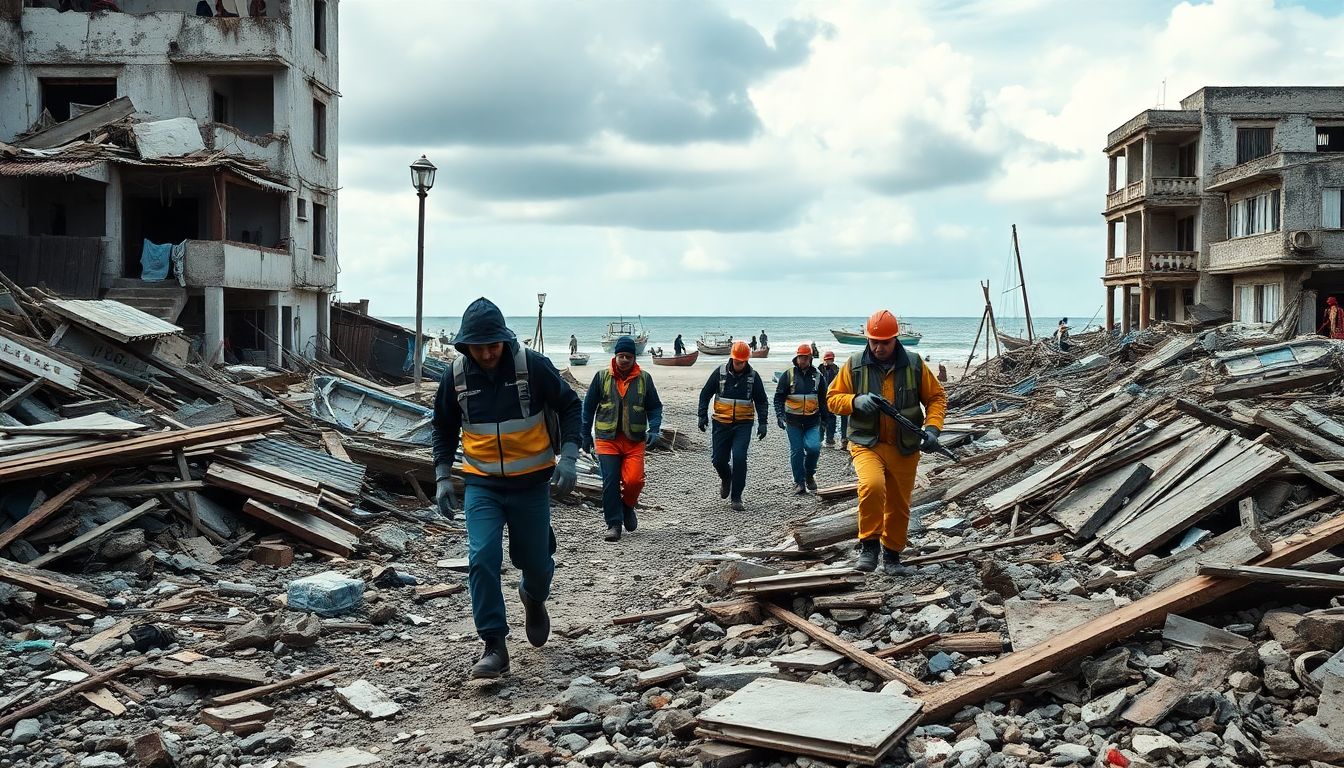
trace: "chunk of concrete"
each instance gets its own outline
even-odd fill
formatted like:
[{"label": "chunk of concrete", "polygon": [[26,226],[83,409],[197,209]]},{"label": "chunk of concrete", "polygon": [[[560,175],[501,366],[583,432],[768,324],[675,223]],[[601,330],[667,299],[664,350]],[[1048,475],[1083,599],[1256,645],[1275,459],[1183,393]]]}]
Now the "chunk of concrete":
[{"label": "chunk of concrete", "polygon": [[283,764],[283,768],[359,768],[363,766],[375,765],[381,762],[381,758],[364,750],[352,747],[341,748],[292,757]]},{"label": "chunk of concrete", "polygon": [[309,611],[328,617],[340,616],[355,610],[361,604],[365,587],[363,580],[350,578],[333,570],[291,581],[287,588],[288,605],[292,610]]},{"label": "chunk of concrete", "polygon": [[779,669],[768,661],[748,664],[724,664],[705,666],[696,673],[697,681],[704,689],[717,688],[737,690],[760,678],[773,678],[779,676]]},{"label": "chunk of concrete", "polygon": [[365,680],[360,679],[345,687],[338,687],[336,691],[339,697],[351,708],[369,719],[378,720],[393,717],[401,711],[401,707],[394,702],[381,689]]}]

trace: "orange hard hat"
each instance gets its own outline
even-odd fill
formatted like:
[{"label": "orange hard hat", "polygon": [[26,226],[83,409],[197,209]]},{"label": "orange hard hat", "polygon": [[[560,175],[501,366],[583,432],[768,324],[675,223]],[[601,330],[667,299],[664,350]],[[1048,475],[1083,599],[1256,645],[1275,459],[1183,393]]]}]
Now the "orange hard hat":
[{"label": "orange hard hat", "polygon": [[750,350],[747,344],[741,341],[737,341],[733,343],[731,350],[731,357],[736,360],[742,361],[746,361],[750,359]]},{"label": "orange hard hat", "polygon": [[835,353],[829,350],[824,353],[823,360],[835,360]]},{"label": "orange hard hat", "polygon": [[803,343],[798,346],[795,356],[811,356],[812,352],[812,346],[808,343]]},{"label": "orange hard hat", "polygon": [[865,328],[865,334],[868,339],[881,341],[895,338],[899,333],[899,323],[896,317],[888,310],[875,311],[867,321]]}]

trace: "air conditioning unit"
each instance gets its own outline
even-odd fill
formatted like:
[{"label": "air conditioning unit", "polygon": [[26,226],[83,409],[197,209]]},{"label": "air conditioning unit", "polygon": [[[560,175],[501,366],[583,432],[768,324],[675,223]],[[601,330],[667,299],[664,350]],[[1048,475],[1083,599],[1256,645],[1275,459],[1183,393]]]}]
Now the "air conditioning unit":
[{"label": "air conditioning unit", "polygon": [[1320,249],[1320,232],[1313,230],[1301,230],[1297,231],[1292,231],[1289,236],[1291,246],[1293,250],[1302,251],[1312,251]]}]

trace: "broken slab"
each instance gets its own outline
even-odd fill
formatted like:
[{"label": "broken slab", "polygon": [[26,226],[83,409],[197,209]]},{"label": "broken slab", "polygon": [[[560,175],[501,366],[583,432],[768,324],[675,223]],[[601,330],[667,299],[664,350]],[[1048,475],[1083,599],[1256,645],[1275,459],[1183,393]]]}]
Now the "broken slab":
[{"label": "broken slab", "polygon": [[555,716],[555,708],[551,705],[539,710],[499,716],[479,721],[471,725],[472,731],[480,733],[510,728],[544,722],[551,719]]},{"label": "broken slab", "polygon": [[1004,601],[1005,618],[1011,643],[1014,650],[1022,650],[1042,643],[1063,632],[1115,611],[1115,603],[1110,597],[1093,600],[1043,601],[1028,601],[1014,598]]},{"label": "broken slab", "polygon": [[805,650],[771,656],[766,661],[782,669],[812,672],[827,672],[837,667],[844,661],[845,657],[833,651],[824,649],[805,649]]},{"label": "broken slab", "polygon": [[696,680],[703,689],[722,688],[736,690],[744,687],[760,678],[777,677],[780,670],[768,661],[748,664],[719,664],[702,667],[696,674]]},{"label": "broken slab", "polygon": [[381,762],[381,758],[363,750],[353,747],[342,748],[292,757],[283,763],[283,768],[359,768],[363,766],[375,765]]},{"label": "broken slab", "polygon": [[203,708],[199,714],[200,720],[218,732],[232,731],[236,733],[252,731],[254,726],[260,726],[274,718],[275,711],[272,707],[255,701],[249,701],[233,705]]},{"label": "broken slab", "polygon": [[685,663],[676,663],[637,673],[635,685],[640,688],[645,688],[663,684],[683,677],[689,673],[689,669]]},{"label": "broken slab", "polygon": [[1174,614],[1168,614],[1163,631],[1163,639],[1166,643],[1191,650],[1204,651],[1219,651],[1236,654],[1253,648],[1251,641],[1234,633]]},{"label": "broken slab", "polygon": [[336,687],[336,693],[347,706],[370,719],[379,720],[393,717],[401,711],[401,707],[397,704],[381,689],[365,680],[360,679],[345,687]]}]

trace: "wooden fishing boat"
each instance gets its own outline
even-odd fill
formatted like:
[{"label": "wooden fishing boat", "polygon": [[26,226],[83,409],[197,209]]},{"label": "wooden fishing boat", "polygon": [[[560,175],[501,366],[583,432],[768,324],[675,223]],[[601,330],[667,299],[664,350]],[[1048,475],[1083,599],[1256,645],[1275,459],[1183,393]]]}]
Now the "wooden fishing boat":
[{"label": "wooden fishing boat", "polygon": [[751,351],[750,356],[752,358],[767,358],[769,353],[769,347],[765,346]]},{"label": "wooden fishing boat", "polygon": [[722,332],[712,332],[706,331],[701,337],[696,340],[697,349],[704,354],[714,356],[725,356],[730,354],[733,341],[731,336]]},{"label": "wooden fishing boat", "polygon": [[1010,351],[1024,348],[1028,346],[1032,343],[1026,339],[999,332],[997,335],[999,342],[1003,347]]},{"label": "wooden fishing boat", "polygon": [[[867,337],[862,330],[857,332],[840,329],[829,329],[839,343],[849,345],[863,346],[867,344]],[[905,346],[916,346],[922,338],[922,334],[907,325],[906,321],[900,321],[901,330],[896,338]]]},{"label": "wooden fishing boat", "polygon": [[368,387],[335,376],[318,376],[313,381],[312,413],[319,420],[351,431],[380,435],[388,439],[427,445],[431,444],[431,409]]},{"label": "wooden fishing boat", "polygon": [[571,366],[587,366],[590,358],[588,354],[580,353],[576,353],[569,356],[569,361]]},{"label": "wooden fishing boat", "polygon": [[636,356],[644,355],[649,338],[648,334],[631,322],[622,320],[609,323],[606,331],[601,340],[602,349],[609,354],[614,354],[615,343],[623,336],[630,336],[636,342]]},{"label": "wooden fishing boat", "polygon": [[656,351],[652,353],[652,360],[655,365],[668,366],[679,366],[684,367],[694,365],[700,354],[698,349],[679,356],[668,356],[661,354]]}]

